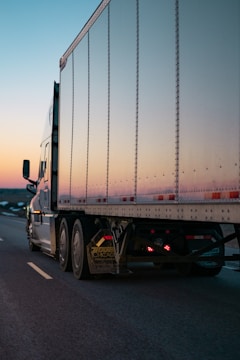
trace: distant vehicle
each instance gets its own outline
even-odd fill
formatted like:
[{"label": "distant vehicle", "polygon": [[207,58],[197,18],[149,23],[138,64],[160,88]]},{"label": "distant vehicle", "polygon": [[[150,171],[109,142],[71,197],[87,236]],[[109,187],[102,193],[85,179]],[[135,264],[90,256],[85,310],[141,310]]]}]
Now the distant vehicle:
[{"label": "distant vehicle", "polygon": [[[31,250],[40,249],[58,259],[63,272],[71,268],[77,280],[87,278],[92,274],[111,273],[117,274],[128,271],[130,262],[150,262],[154,264],[173,264],[183,274],[197,273],[212,276],[220,272],[225,260],[237,260],[239,256],[224,256],[224,244],[237,237],[239,242],[240,206],[240,152],[239,122],[240,118],[239,100],[240,96],[240,2],[236,0],[210,0],[187,1],[140,0],[136,1],[103,0],[60,60],[60,83],[54,83],[53,105],[50,109],[42,143],[38,179],[34,181],[30,179],[30,160],[24,160],[23,177],[31,182],[27,188],[35,194],[31,202],[28,220],[28,237]],[[224,237],[221,224],[234,224],[234,232]]]}]

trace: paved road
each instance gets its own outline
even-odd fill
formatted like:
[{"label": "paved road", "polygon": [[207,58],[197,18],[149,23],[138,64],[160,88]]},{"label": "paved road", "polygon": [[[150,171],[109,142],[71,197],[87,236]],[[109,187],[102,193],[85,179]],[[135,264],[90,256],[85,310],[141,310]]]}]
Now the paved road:
[{"label": "paved road", "polygon": [[[215,278],[184,278],[172,271],[155,271],[151,268],[137,269],[130,278],[117,278],[107,276],[87,281],[76,281],[71,273],[61,273],[57,262],[43,254],[29,252],[24,231],[24,220],[0,216],[0,360],[34,359],[95,360],[189,360],[232,360],[240,358],[239,336],[240,332],[240,273],[225,269]],[[29,265],[34,264],[45,273],[40,274]],[[52,278],[45,279],[46,274]]]}]

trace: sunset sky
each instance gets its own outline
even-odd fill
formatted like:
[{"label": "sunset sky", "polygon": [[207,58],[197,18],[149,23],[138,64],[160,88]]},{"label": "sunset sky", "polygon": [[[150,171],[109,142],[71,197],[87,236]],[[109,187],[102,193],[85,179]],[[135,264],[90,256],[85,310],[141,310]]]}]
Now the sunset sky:
[{"label": "sunset sky", "polygon": [[40,152],[40,143],[44,125],[52,95],[54,80],[59,81],[59,59],[79,32],[101,0],[9,0],[0,2],[0,34],[1,57],[0,80],[0,166],[0,188],[22,188],[26,187],[26,182],[22,177],[22,159],[31,159],[31,178],[36,179],[37,175]]}]

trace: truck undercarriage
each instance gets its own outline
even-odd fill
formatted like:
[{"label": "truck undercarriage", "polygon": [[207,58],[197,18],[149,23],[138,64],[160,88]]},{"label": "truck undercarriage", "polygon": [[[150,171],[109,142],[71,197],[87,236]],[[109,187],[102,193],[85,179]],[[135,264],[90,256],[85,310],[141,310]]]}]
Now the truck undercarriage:
[{"label": "truck undercarriage", "polygon": [[128,263],[153,263],[156,267],[175,266],[182,275],[202,275],[213,276],[218,274],[226,261],[233,261],[240,260],[240,254],[228,256],[224,254],[224,245],[237,237],[237,227],[234,233],[224,236],[221,228],[218,224],[210,223],[202,223],[155,221],[147,219],[143,221],[135,219],[102,218],[98,217],[81,215],[71,219],[67,215],[59,218],[57,252],[61,267],[63,271],[72,269],[75,277],[80,279],[88,278],[91,274],[102,274],[106,273],[119,274],[129,272]]}]

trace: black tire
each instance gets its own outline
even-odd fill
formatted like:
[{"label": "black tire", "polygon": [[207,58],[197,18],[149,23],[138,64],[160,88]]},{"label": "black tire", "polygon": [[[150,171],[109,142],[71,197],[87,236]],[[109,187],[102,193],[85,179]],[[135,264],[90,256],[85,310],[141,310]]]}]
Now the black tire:
[{"label": "black tire", "polygon": [[86,246],[85,247],[83,232],[81,223],[79,219],[77,219],[74,223],[72,231],[71,250],[72,262],[72,266],[74,277],[79,280],[88,279],[90,276],[87,257]]},{"label": "black tire", "polygon": [[40,249],[40,247],[34,244],[32,240],[32,225],[31,221],[28,221],[27,226],[28,240],[29,250],[33,252],[35,251],[39,251]]},{"label": "black tire", "polygon": [[40,251],[40,247],[34,244],[30,238],[29,238],[28,242],[29,240],[29,250],[33,252],[38,251]]},{"label": "black tire", "polygon": [[221,272],[222,268],[222,266],[211,268],[207,268],[197,265],[199,264],[194,264],[192,271],[193,275],[200,276],[205,276],[212,277],[217,275]]},{"label": "black tire", "polygon": [[[215,264],[207,265],[204,264],[204,260],[202,263],[201,261],[193,263],[192,264],[190,271],[185,275],[200,276],[205,276],[212,277],[217,275],[221,272],[223,264],[224,264],[222,260],[221,259],[217,259]],[[207,231],[207,233],[209,233],[217,240],[221,240],[223,235],[222,236],[222,231],[220,226],[218,225],[214,225],[210,228],[209,225],[204,225],[196,227],[194,226],[193,228],[193,232],[199,233],[203,230]],[[224,255],[224,245],[220,244],[218,248],[219,248],[219,255],[220,257]]]},{"label": "black tire", "polygon": [[70,248],[70,244],[69,229],[67,221],[64,217],[61,221],[59,229],[59,241],[58,239],[59,261],[60,267],[62,271],[70,271],[71,269],[71,263]]}]

